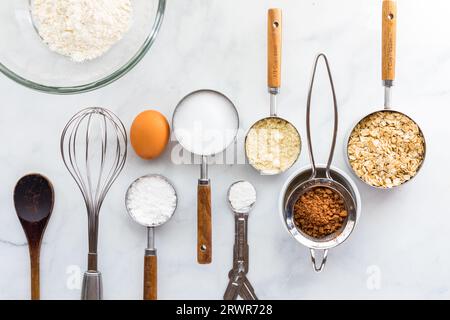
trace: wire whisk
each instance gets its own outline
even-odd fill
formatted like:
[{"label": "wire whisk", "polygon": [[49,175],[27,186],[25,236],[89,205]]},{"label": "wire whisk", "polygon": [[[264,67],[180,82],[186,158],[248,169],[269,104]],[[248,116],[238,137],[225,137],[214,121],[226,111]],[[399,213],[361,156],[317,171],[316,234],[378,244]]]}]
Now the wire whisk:
[{"label": "wire whisk", "polygon": [[82,299],[89,300],[96,300],[102,298],[101,274],[98,270],[97,261],[97,253],[99,218],[100,210],[107,193],[125,165],[127,154],[127,134],[124,125],[116,115],[107,109],[96,107],[94,108],[87,108],[77,113],[71,118],[62,132],[60,146],[61,154],[65,165],[81,191],[86,206],[88,218],[88,236],[89,240],[88,269],[84,276],[82,292]]}]

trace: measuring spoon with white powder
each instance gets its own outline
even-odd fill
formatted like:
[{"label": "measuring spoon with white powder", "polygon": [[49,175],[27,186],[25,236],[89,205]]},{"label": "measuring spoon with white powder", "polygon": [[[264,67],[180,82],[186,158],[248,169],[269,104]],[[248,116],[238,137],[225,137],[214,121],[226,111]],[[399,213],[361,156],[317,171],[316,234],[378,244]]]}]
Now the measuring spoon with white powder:
[{"label": "measuring spoon with white powder", "polygon": [[233,266],[229,273],[229,283],[224,295],[224,300],[235,300],[239,294],[245,300],[255,300],[257,299],[252,286],[246,276],[249,270],[249,256],[248,233],[248,217],[256,202],[257,195],[254,187],[249,181],[237,181],[231,185],[228,191],[228,199],[230,206],[234,213],[235,221],[235,243],[233,249]]},{"label": "measuring spoon with white powder", "polygon": [[177,196],[176,191],[171,182],[166,178],[160,175],[153,174],[141,177],[134,181],[127,190],[125,201],[127,211],[133,220],[142,225],[147,227],[148,231],[148,243],[145,251],[144,266],[144,283],[143,296],[144,300],[157,300],[157,251],[155,247],[155,228],[167,222],[173,215],[177,206]]}]

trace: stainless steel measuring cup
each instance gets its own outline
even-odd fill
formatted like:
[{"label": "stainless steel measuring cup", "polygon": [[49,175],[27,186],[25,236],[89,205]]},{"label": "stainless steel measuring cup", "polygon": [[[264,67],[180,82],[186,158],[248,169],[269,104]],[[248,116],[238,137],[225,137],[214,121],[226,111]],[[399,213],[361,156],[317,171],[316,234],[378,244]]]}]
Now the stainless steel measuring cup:
[{"label": "stainless steel measuring cup", "polygon": [[[147,248],[145,249],[144,266],[144,281],[143,296],[144,300],[157,300],[157,250],[155,246],[155,228],[162,225],[171,219],[177,208],[178,199],[176,191],[172,183],[168,179],[161,175],[155,174],[151,174],[139,178],[130,185],[125,196],[125,203],[128,214],[134,221],[143,226],[147,227]],[[157,221],[145,221],[134,214],[131,204],[130,193],[133,187],[144,179],[148,179],[151,178],[159,178],[166,182],[172,188],[175,195],[175,205],[170,216],[166,216],[165,219]]]},{"label": "stainless steel measuring cup", "polygon": [[[338,126],[338,113],[336,96],[332,77],[327,57],[323,54],[319,54],[315,60],[313,72],[308,96],[307,107],[307,134],[309,154],[311,165],[309,169],[300,172],[302,178],[294,182],[294,177],[283,187],[283,191],[280,199],[282,216],[288,230],[296,240],[310,249],[313,266],[316,272],[321,272],[325,265],[327,259],[328,249],[335,247],[347,239],[353,230],[357,220],[358,214],[357,202],[354,188],[350,188],[350,184],[345,177],[341,175],[339,179],[335,179],[336,175],[334,170],[331,168],[337,136]],[[336,192],[340,195],[344,202],[348,215],[341,229],[334,233],[320,239],[314,238],[306,234],[296,227],[294,220],[294,206],[301,196],[307,192],[319,187],[327,188]],[[328,74],[333,96],[334,112],[334,128],[331,148],[328,161],[325,167],[316,165],[313,152],[312,144],[310,119],[311,101],[317,67],[321,57],[324,59]],[[323,250],[323,257],[321,262],[317,265],[316,258],[316,250]],[[308,177],[304,172],[310,173]]]},{"label": "stainless steel measuring cup", "polygon": [[[217,91],[206,89],[195,91],[184,97],[178,104],[173,115],[172,124],[174,135],[182,147],[192,153],[201,156],[200,178],[198,182],[197,225],[197,257],[198,263],[203,264],[211,263],[212,259],[212,228],[211,205],[211,184],[208,175],[208,157],[226,150],[235,140],[239,127],[239,119],[238,112],[235,106],[228,97]],[[201,139],[208,137],[207,145],[202,141],[196,141],[198,136],[192,132],[191,139],[187,139],[184,135],[190,129],[182,128],[181,124],[186,120],[185,116],[189,114],[189,108],[195,106],[196,101],[203,104],[202,99],[207,97],[215,99],[215,103],[211,103],[207,106],[208,110],[203,110],[196,114],[192,121],[197,122],[199,128],[209,128],[213,119],[217,120],[219,113],[216,114],[212,111],[220,111],[228,114],[227,119],[219,119],[219,121],[227,121],[227,132],[220,134],[207,132],[203,134]]]},{"label": "stainless steel measuring cup", "polygon": [[349,134],[345,147],[346,159],[348,165],[356,176],[367,185],[374,188],[383,189],[391,189],[387,187],[376,186],[363,179],[355,170],[351,164],[351,161],[349,152],[350,138],[357,128],[359,124],[364,122],[369,118],[377,113],[381,113],[385,115],[392,114],[399,114],[409,119],[412,123],[416,125],[423,139],[423,148],[424,150],[421,162],[414,175],[409,179],[399,184],[402,185],[412,180],[422,168],[426,155],[426,142],[425,137],[419,125],[411,118],[407,115],[399,111],[393,109],[391,104],[392,88],[394,84],[395,77],[396,55],[397,11],[397,4],[395,0],[383,0],[382,9],[382,78],[384,90],[384,108],[380,110],[371,113],[362,118],[353,128]]},{"label": "stainless steel measuring cup", "polygon": [[268,49],[267,53],[268,57],[268,89],[270,96],[270,116],[262,119],[253,124],[247,133],[245,139],[245,149],[247,159],[250,159],[248,148],[248,141],[249,133],[260,124],[270,119],[274,119],[282,123],[287,126],[291,126],[294,128],[299,141],[299,146],[296,158],[288,167],[283,170],[263,170],[257,167],[249,160],[249,164],[263,175],[274,175],[282,173],[286,171],[294,165],[300,156],[302,143],[300,135],[295,126],[285,119],[278,116],[277,99],[281,86],[281,71],[282,49],[282,13],[281,9],[269,9],[268,14]]}]

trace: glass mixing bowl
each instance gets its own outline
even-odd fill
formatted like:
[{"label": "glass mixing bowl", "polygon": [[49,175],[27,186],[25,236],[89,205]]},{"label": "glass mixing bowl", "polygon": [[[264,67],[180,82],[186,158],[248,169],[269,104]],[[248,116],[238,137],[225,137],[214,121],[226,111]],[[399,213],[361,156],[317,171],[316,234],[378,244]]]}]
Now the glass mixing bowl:
[{"label": "glass mixing bowl", "polygon": [[130,29],[118,43],[102,56],[96,59],[80,63],[74,62],[69,58],[53,52],[42,41],[34,25],[30,8],[33,0],[0,0],[0,71],[14,81],[32,89],[55,94],[73,94],[94,90],[109,84],[118,79],[132,69],[145,55],[155,40],[162,23],[166,4],[166,0],[132,0],[133,10],[132,24]]}]

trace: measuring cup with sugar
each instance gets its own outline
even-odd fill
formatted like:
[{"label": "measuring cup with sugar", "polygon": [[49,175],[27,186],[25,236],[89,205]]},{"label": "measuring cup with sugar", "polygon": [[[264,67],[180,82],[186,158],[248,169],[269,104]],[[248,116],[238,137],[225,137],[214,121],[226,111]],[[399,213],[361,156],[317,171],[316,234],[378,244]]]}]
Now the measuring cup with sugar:
[{"label": "measuring cup with sugar", "polygon": [[203,264],[211,263],[212,259],[212,230],[211,207],[211,184],[208,175],[208,157],[222,152],[228,148],[235,140],[239,127],[239,118],[237,110],[231,100],[221,93],[213,90],[199,90],[189,94],[182,99],[177,106],[174,113],[172,123],[173,131],[176,138],[183,148],[192,153],[201,156],[202,161],[201,166],[200,178],[198,182],[197,227],[197,257],[198,263]]},{"label": "measuring cup with sugar", "polygon": [[154,229],[159,226],[167,222],[173,215],[177,206],[177,194],[171,182],[166,178],[160,175],[153,174],[144,176],[134,181],[129,187],[126,194],[125,201],[127,211],[131,218],[142,226],[146,226],[148,230],[148,243],[145,251],[144,266],[144,283],[143,296],[144,300],[157,300],[157,251],[155,247],[155,238]]}]

